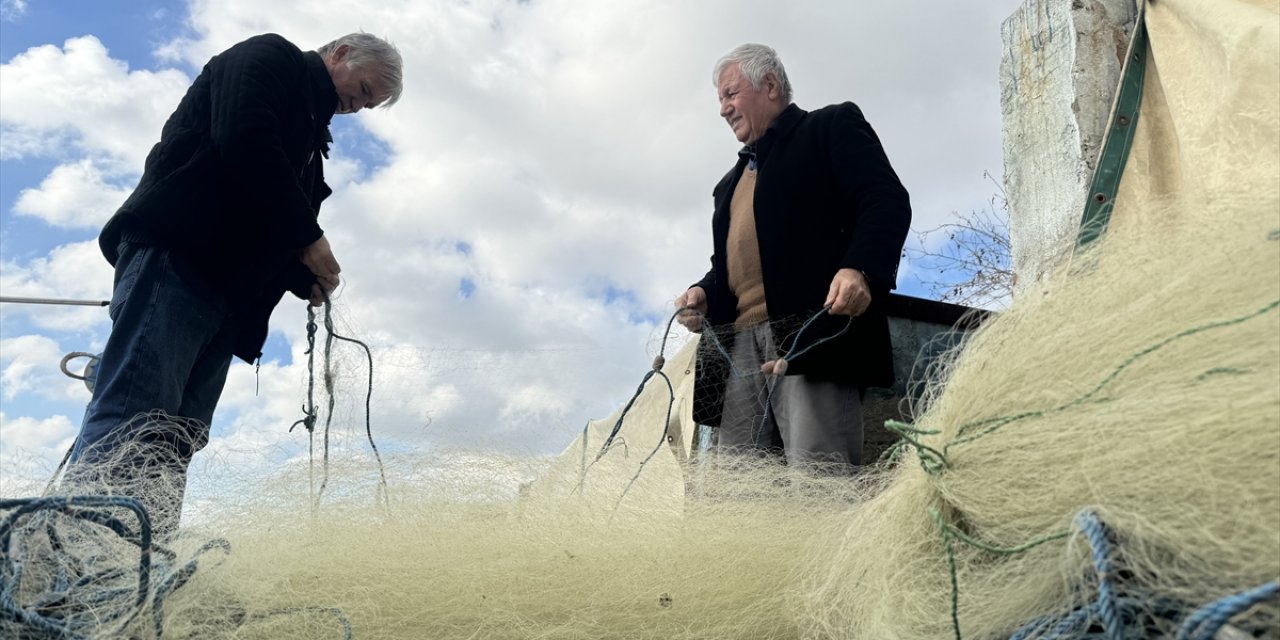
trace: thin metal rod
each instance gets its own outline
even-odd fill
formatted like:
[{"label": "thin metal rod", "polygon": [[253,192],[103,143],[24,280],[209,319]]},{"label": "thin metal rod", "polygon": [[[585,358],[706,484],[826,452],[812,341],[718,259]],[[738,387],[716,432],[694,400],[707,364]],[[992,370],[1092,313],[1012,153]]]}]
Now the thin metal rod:
[{"label": "thin metal rod", "polygon": [[0,296],[0,303],[50,304],[55,305],[86,306],[102,307],[109,306],[110,301],[90,300],[73,300],[42,298],[36,298],[14,297]]}]

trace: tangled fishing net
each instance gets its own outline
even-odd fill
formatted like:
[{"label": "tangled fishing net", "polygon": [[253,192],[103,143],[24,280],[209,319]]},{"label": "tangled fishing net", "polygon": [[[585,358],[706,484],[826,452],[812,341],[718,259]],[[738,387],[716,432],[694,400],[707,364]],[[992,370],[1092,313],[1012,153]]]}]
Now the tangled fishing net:
[{"label": "tangled fishing net", "polygon": [[[322,638],[1220,638],[1280,638],[1280,176],[1276,10],[1264,2],[1223,2],[1215,22],[1197,15],[1198,0],[1167,0],[1148,8],[1153,54],[1136,142],[1106,238],[1065,261],[1050,279],[982,327],[936,369],[910,423],[890,425],[903,439],[888,458],[852,478],[809,473],[771,461],[718,458],[697,452],[691,406],[696,338],[640,376],[637,394],[606,419],[589,422],[576,442],[555,460],[464,452],[346,452],[325,458],[322,480],[314,466],[230,482],[176,535],[155,539],[143,501],[109,495],[0,501],[0,631],[5,637]],[[1220,86],[1205,81],[1228,69],[1251,82]],[[1226,20],[1259,11],[1269,20]]]}]

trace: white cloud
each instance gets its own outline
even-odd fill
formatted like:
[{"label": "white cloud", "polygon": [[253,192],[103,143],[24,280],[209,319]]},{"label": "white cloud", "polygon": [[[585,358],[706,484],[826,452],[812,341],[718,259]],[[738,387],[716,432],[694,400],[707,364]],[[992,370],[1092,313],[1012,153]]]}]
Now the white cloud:
[{"label": "white cloud", "polygon": [[16,213],[40,218],[50,225],[57,227],[99,229],[129,195],[130,190],[106,184],[103,173],[93,161],[86,158],[77,162],[58,166],[45,178],[38,188],[23,189],[12,208]]},{"label": "white cloud", "polygon": [[0,422],[3,426],[0,430],[4,432],[3,443],[8,452],[18,448],[32,451],[51,448],[57,450],[60,455],[65,452],[78,433],[78,427],[74,426],[66,416],[55,416],[39,421],[21,417],[9,417],[0,411]]},{"label": "white cloud", "polygon": [[[159,51],[162,58],[192,68],[245,37],[271,30],[309,50],[356,28],[391,38],[406,56],[405,96],[393,109],[339,118],[386,143],[387,164],[370,174],[340,145],[325,169],[335,192],[320,217],[347,278],[336,308],[342,333],[368,341],[375,351],[373,432],[383,442],[558,452],[589,418],[603,417],[628,398],[649,366],[660,329],[635,317],[666,317],[675,296],[705,272],[710,248],[711,187],[734,161],[738,145],[718,114],[709,72],[717,57],[743,41],[765,41],[780,50],[803,108],[852,99],[864,108],[913,198],[916,229],[936,226],[954,211],[983,206],[991,192],[981,172],[999,170],[999,24],[1017,5],[1016,0],[974,5],[905,1],[807,3],[782,10],[767,0],[572,2],[316,0],[305,5],[244,0],[196,0],[190,7],[194,40],[174,40]],[[1,158],[52,157],[63,163],[15,209],[59,225],[96,225],[126,174],[135,172],[190,79],[178,71],[131,71],[92,36],[20,53],[0,69]],[[304,305],[288,297],[272,322],[293,344],[292,364],[265,363],[256,380],[249,365],[233,366],[207,456],[240,464],[293,456],[303,439],[287,433],[306,395]],[[3,262],[0,283],[7,296],[109,297],[110,271],[90,241]],[[342,342],[337,415],[343,437],[357,448],[363,435],[364,355]],[[42,311],[29,319],[48,329],[103,331],[103,310]],[[459,297],[464,280],[475,289]]]},{"label": "white cloud", "polygon": [[16,55],[0,67],[0,82],[6,89],[0,93],[0,158],[8,160],[31,156],[65,158],[71,150],[65,144],[70,138],[79,151],[111,159],[120,173],[138,171],[161,126],[187,88],[190,79],[177,70],[150,71],[129,69],[125,63],[110,57],[104,45],[94,35],[68,39],[61,49],[53,44],[34,47]]},{"label": "white cloud", "polygon": [[20,392],[33,391],[46,396],[55,387],[66,386],[63,381],[54,378],[57,371],[56,364],[62,357],[61,350],[56,342],[44,336],[28,335],[14,338],[0,338],[0,398],[11,400]]},{"label": "white cloud", "polygon": [[[6,296],[96,301],[105,301],[111,299],[112,269],[102,255],[95,239],[56,247],[45,256],[22,262],[6,260],[0,263],[0,288]],[[105,307],[26,305],[3,305],[0,318],[22,316],[38,327],[51,330],[83,332],[101,332],[106,330],[109,317]]]},{"label": "white cloud", "polygon": [[509,429],[525,423],[563,423],[574,418],[567,412],[571,405],[564,396],[562,390],[555,388],[548,379],[543,385],[533,384],[509,390],[509,394],[499,413],[502,424],[507,425]]},{"label": "white cloud", "polygon": [[35,419],[28,417],[10,417],[0,410],[0,497],[27,497],[40,494],[65,453],[73,443],[78,430],[66,416],[57,415],[42,419]]}]

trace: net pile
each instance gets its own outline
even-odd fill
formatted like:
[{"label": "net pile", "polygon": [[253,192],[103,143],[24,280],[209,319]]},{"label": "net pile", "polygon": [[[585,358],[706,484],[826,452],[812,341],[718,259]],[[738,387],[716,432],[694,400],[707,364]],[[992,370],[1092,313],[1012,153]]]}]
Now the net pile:
[{"label": "net pile", "polygon": [[[5,636],[219,638],[1080,638],[1109,637],[1280,638],[1280,247],[1280,26],[1273,3],[1222,0],[1207,12],[1198,0],[1163,0],[1148,10],[1153,56],[1135,148],[1107,236],[985,325],[937,371],[911,425],[892,425],[903,438],[895,457],[854,478],[816,476],[771,462],[716,459],[691,452],[693,340],[645,373],[636,395],[608,418],[590,422],[563,455],[553,459],[460,452],[384,452],[380,468],[371,455],[349,448],[329,459],[326,490],[318,501],[313,471],[291,467],[266,477],[236,477],[234,468],[207,474],[228,478],[189,526],[155,550],[135,509],[121,504],[2,504],[1,629]],[[1207,81],[1231,71],[1252,79],[1226,87]],[[33,616],[64,626],[44,630]]]},{"label": "net pile", "polygon": [[[852,479],[817,477],[768,462],[718,461],[688,451],[692,342],[647,381],[632,404],[586,427],[580,440],[555,460],[471,454],[398,454],[384,458],[391,491],[381,493],[381,473],[369,455],[335,455],[329,464],[329,488],[317,506],[306,469],[226,485],[218,504],[168,545],[141,613],[132,616],[126,577],[91,584],[103,601],[80,593],[70,605],[92,637],[107,637],[121,623],[142,638],[154,633],[158,611],[164,637],[551,638],[926,638],[963,637],[1086,637],[1091,624],[1102,629],[1104,590],[1128,635],[1176,635],[1200,606],[1273,582],[1280,571],[1280,284],[1270,277],[1238,278],[1280,264],[1280,232],[1271,213],[1204,211],[1234,224],[1190,225],[1139,235],[1133,228],[1071,264],[1057,289],[1024,301],[977,333],[927,398],[897,461]],[[1277,600],[1265,597],[1230,622],[1242,632],[1276,638]],[[28,603],[65,578],[27,562],[15,602]],[[81,574],[110,557],[127,569],[139,561],[135,550],[78,560]],[[157,601],[155,592],[194,559],[200,568]],[[28,550],[44,537],[41,529],[22,538]],[[1098,530],[1108,564],[1097,570]],[[1048,633],[1074,620],[1068,634]],[[1207,291],[1202,282],[1233,282]]]},{"label": "net pile", "polygon": [[[908,434],[914,440],[886,492],[848,512],[848,526],[806,583],[813,632],[825,637],[945,637],[953,634],[953,574],[959,623],[966,637],[1008,637],[1024,622],[1044,616],[1064,618],[1097,598],[1100,586],[1084,531],[1074,521],[1081,512],[1094,511],[1108,526],[1116,567],[1112,576],[1139,618],[1153,628],[1135,635],[1173,635],[1183,618],[1160,613],[1169,607],[1182,611],[1277,579],[1280,569],[1280,281],[1263,275],[1280,263],[1280,243],[1274,237],[1274,211],[1217,213],[1232,224],[1196,225],[1143,238],[1109,237],[1108,244],[1072,266],[1064,285],[1038,299],[1026,300],[974,337],[946,384]],[[1254,609],[1247,626],[1276,633],[1277,609],[1274,599]],[[954,530],[1000,552],[960,541]],[[1206,290],[1205,282],[1232,283]]]}]

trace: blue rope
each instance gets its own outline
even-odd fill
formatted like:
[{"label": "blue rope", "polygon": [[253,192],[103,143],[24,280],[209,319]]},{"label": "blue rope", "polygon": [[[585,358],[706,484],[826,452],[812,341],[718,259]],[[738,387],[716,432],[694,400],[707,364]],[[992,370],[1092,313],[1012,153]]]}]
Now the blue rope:
[{"label": "blue rope", "polygon": [[[1188,607],[1184,604],[1161,598],[1155,602],[1119,595],[1115,581],[1116,573],[1112,552],[1113,548],[1106,526],[1094,511],[1086,509],[1077,514],[1073,521],[1090,543],[1093,567],[1098,577],[1098,592],[1094,601],[1069,613],[1065,617],[1046,616],[1038,618],[1020,628],[1011,636],[1009,640],[1082,640],[1091,639],[1122,640],[1127,637],[1141,637],[1152,630],[1141,627],[1144,614],[1149,622],[1157,618],[1168,620],[1177,619]],[[1280,595],[1280,579],[1244,592],[1225,597],[1201,607],[1186,618],[1177,636],[1177,640],[1212,640],[1228,620],[1257,604]],[[1103,624],[1100,632],[1092,625],[1099,621]]]},{"label": "blue rope", "polygon": [[1091,547],[1094,566],[1098,579],[1098,589],[1097,612],[1103,622],[1109,640],[1123,640],[1122,623],[1118,610],[1113,579],[1114,569],[1111,560],[1111,544],[1107,537],[1107,529],[1093,510],[1087,509],[1078,513],[1073,522],[1085,533]]},{"label": "blue rope", "polygon": [[184,585],[194,574],[197,569],[200,557],[211,550],[218,549],[229,555],[231,550],[229,542],[223,539],[213,539],[201,546],[187,563],[179,569],[173,572],[157,586],[153,600],[153,617],[156,638],[162,638],[164,630],[163,603],[166,597]]},{"label": "blue rope", "polygon": [[1221,628],[1233,617],[1255,605],[1280,595],[1280,580],[1275,580],[1243,592],[1227,596],[1202,607],[1188,616],[1177,635],[1177,640],[1212,640]]},{"label": "blue rope", "polygon": [[[102,605],[116,605],[104,611],[95,610],[87,623],[98,629],[110,624],[122,629],[132,622],[145,605],[148,596],[151,572],[152,538],[149,516],[138,500],[117,496],[68,496],[0,500],[0,510],[12,510],[0,524],[0,545],[5,561],[0,566],[0,614],[5,619],[22,624],[24,629],[61,638],[82,638],[73,617],[51,617],[40,612],[47,609],[59,612],[84,610]],[[20,520],[43,511],[62,513],[74,519],[98,525],[140,549],[136,588],[109,588],[106,583],[126,576],[118,566],[110,566],[101,571],[90,571],[72,584],[67,567],[77,563],[86,571],[95,564],[93,556],[80,561],[72,556],[51,523],[46,526],[50,547],[49,556],[33,560],[58,563],[49,589],[38,602],[39,606],[23,607],[18,602],[17,595],[21,589],[24,559],[13,552],[12,544]],[[94,509],[120,508],[132,511],[137,516],[138,526],[136,531],[109,513]],[[90,585],[97,587],[84,593],[82,587]]]},{"label": "blue rope", "polygon": [[[1076,609],[1064,617],[1046,616],[1036,619],[1020,628],[1011,636],[1009,640],[1027,640],[1034,637],[1043,640],[1061,640],[1091,638],[1105,638],[1109,640],[1124,640],[1125,621],[1137,617],[1129,614],[1142,608],[1142,603],[1135,599],[1117,596],[1114,580],[1115,570],[1112,560],[1112,544],[1108,537],[1108,529],[1094,510],[1086,509],[1079,512],[1072,522],[1084,534],[1090,545],[1093,568],[1098,578],[1098,591],[1096,600],[1086,606]],[[1104,635],[1089,634],[1089,625],[1099,619],[1103,625]]]},{"label": "blue rope", "polygon": [[[145,601],[148,591],[152,545],[152,534],[149,517],[146,510],[139,501],[132,498],[116,496],[70,496],[24,499],[14,499],[0,500],[0,510],[14,510],[0,525],[0,549],[6,550],[5,556],[12,562],[21,562],[8,552],[17,522],[25,516],[40,511],[54,511],[107,527],[121,538],[138,546],[140,550],[137,594],[134,605],[139,606]],[[138,520],[138,529],[136,533],[127,528],[122,522],[101,511],[89,511],[76,507],[89,507],[94,508],[115,507],[127,509],[134,512]],[[0,571],[0,579],[5,579],[8,571]]]},{"label": "blue rope", "polygon": [[[214,538],[200,547],[187,562],[170,571],[177,562],[177,554],[154,543],[146,509],[136,499],[119,496],[64,496],[0,500],[0,511],[8,512],[0,523],[0,623],[15,623],[21,638],[71,640],[123,636],[135,619],[150,608],[155,637],[164,637],[164,600],[185,585],[196,572],[201,558],[214,549],[230,554],[230,542]],[[41,512],[55,512],[96,527],[94,531],[112,535],[139,548],[140,561],[136,569],[136,586],[116,587],[112,583],[133,582],[133,573],[89,542],[68,543],[52,520],[42,524],[50,552],[26,557],[13,548],[15,536],[34,535],[42,529],[38,522],[20,526],[20,521]],[[17,601],[29,563],[55,563],[44,590],[25,606]],[[338,608],[299,607],[274,611],[250,617],[259,620],[280,615],[326,613],[337,617],[345,640],[352,639],[351,624]],[[136,530],[102,508],[128,509],[139,518]],[[73,580],[71,567],[83,574]],[[152,574],[165,577],[153,583]],[[12,624],[4,624],[0,629],[9,631]],[[106,565],[94,572],[94,565]]]},{"label": "blue rope", "polygon": [[[1107,631],[1090,626],[1092,622],[1102,618],[1099,603],[1095,601],[1083,607],[1074,610],[1065,617],[1044,616],[1025,625],[1010,636],[1010,640],[1108,640],[1112,637]],[[1122,628],[1122,638],[1146,637],[1150,634],[1140,626],[1134,628],[1134,623],[1141,618],[1136,613],[1146,610],[1150,603],[1134,598],[1119,595],[1114,600],[1122,621],[1126,626]],[[1168,616],[1169,612],[1161,609],[1162,615]]]}]

